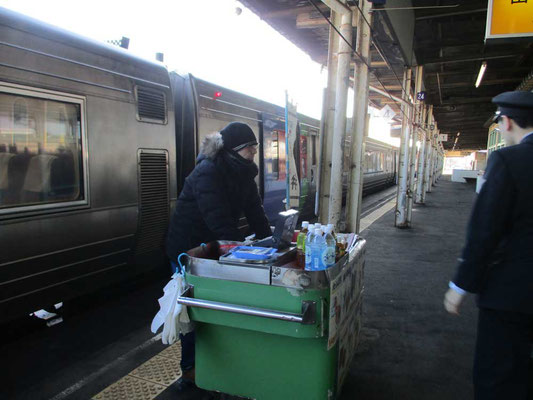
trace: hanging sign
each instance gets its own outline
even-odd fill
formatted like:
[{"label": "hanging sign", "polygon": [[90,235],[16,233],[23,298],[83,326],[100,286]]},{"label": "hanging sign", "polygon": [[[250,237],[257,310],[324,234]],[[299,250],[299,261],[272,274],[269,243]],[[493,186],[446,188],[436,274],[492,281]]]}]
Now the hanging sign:
[{"label": "hanging sign", "polygon": [[438,139],[441,143],[442,142],[448,141],[448,134],[440,134],[438,135]]},{"label": "hanging sign", "polygon": [[426,92],[424,91],[422,91],[417,93],[416,98],[419,101],[424,101],[426,98]]},{"label": "hanging sign", "polygon": [[380,109],[379,113],[381,117],[388,121],[392,120],[396,113],[389,105],[385,105],[382,109]]},{"label": "hanging sign", "polygon": [[508,38],[526,37],[533,36],[533,0],[489,0],[487,16],[485,39]]},{"label": "hanging sign", "polygon": [[286,154],[287,186],[287,200],[286,204],[287,209],[299,207],[300,186],[297,167],[296,159],[294,154],[296,146],[298,121],[297,116],[296,106],[291,103],[288,98],[288,93],[286,92],[285,126],[286,136]]}]

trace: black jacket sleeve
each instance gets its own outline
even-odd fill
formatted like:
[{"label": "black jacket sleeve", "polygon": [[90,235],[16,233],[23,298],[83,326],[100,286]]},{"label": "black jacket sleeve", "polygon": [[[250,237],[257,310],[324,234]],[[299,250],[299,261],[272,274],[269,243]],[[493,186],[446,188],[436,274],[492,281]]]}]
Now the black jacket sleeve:
[{"label": "black jacket sleeve", "polygon": [[235,240],[240,241],[244,240],[244,236],[239,232],[236,222],[232,216],[226,193],[227,188],[224,187],[223,180],[213,165],[206,163],[204,167],[199,169],[198,173],[195,180],[194,191],[194,196],[197,202],[201,214],[208,228],[216,235],[218,240]]},{"label": "black jacket sleeve", "polygon": [[272,232],[262,204],[261,198],[258,192],[257,186],[253,180],[249,186],[247,198],[244,207],[244,212],[251,230],[256,234],[256,238],[260,239],[272,235]]},{"label": "black jacket sleeve", "polygon": [[466,242],[457,272],[453,281],[457,286],[471,293],[478,293],[482,286],[492,257],[498,245],[509,229],[513,208],[513,201],[516,189],[504,160],[499,152],[494,152],[489,159],[485,175],[486,181],[483,185],[475,204],[468,224]]}]

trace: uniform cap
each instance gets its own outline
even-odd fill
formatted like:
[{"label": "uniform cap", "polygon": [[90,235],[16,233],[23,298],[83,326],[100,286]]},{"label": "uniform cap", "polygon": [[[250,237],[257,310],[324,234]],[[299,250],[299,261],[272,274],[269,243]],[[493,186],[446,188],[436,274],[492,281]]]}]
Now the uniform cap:
[{"label": "uniform cap", "polygon": [[491,100],[499,107],[494,117],[493,121],[495,121],[502,115],[510,117],[525,117],[533,115],[533,92],[527,91],[510,91],[499,94]]}]

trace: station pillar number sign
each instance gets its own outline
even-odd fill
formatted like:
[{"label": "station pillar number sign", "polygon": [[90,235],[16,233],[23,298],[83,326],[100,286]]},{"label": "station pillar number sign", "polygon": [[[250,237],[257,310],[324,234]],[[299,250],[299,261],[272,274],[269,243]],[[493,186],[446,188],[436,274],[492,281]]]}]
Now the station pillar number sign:
[{"label": "station pillar number sign", "polygon": [[[424,101],[426,98],[426,92],[424,91],[422,91],[417,93],[416,98],[419,101]],[[533,0],[530,0],[532,1],[533,1]]]},{"label": "station pillar number sign", "polygon": [[505,38],[528,37],[533,36],[533,0],[489,0],[487,18],[485,39]]}]

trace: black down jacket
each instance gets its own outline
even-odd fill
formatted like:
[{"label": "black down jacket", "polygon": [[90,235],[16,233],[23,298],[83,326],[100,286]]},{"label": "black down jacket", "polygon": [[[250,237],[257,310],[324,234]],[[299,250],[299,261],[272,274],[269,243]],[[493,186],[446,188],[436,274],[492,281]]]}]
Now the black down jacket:
[{"label": "black down jacket", "polygon": [[257,166],[252,162],[246,160],[237,154],[224,149],[221,134],[213,134],[204,139],[196,167],[186,179],[183,189],[177,201],[174,213],[171,218],[166,240],[166,253],[170,260],[176,260],[179,254],[200,245],[215,240],[244,240],[243,236],[238,229],[239,218],[244,214],[252,231],[260,238],[272,235],[271,230],[262,205],[257,186],[254,179],[258,172]]}]

